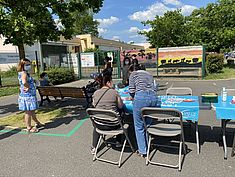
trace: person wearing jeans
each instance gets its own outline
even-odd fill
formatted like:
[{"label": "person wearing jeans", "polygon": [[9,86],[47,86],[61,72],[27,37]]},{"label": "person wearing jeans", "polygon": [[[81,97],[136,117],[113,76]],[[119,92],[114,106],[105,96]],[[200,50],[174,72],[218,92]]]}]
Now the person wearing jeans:
[{"label": "person wearing jeans", "polygon": [[[129,90],[130,94],[133,98],[133,115],[135,131],[136,138],[138,147],[138,151],[137,151],[140,156],[145,157],[147,153],[147,137],[146,132],[144,127],[144,123],[141,114],[141,109],[144,107],[156,107],[157,105],[157,98],[156,91],[155,89],[153,76],[151,74],[144,70],[144,68],[139,65],[134,65],[136,66],[131,66],[134,68],[129,68],[133,70],[133,71],[130,76],[129,81]],[[150,119],[146,119],[146,124],[150,126],[151,122]]]}]

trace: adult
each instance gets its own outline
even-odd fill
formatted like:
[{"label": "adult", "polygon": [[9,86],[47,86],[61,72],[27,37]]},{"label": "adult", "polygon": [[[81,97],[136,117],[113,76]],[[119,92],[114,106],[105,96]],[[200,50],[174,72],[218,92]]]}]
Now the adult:
[{"label": "adult", "polygon": [[[24,111],[25,111],[24,120],[25,118],[26,130],[28,132],[32,132],[32,133],[40,131],[36,128],[42,125],[36,117],[35,111],[38,107],[38,105],[36,95],[36,89],[35,87],[33,78],[30,75],[31,65],[30,60],[29,60],[25,58],[23,59],[21,59],[18,65],[17,72],[18,70],[18,78],[20,86],[20,92],[18,100],[19,108],[19,110]],[[36,125],[34,128],[31,124],[31,119],[32,119],[35,121]]]},{"label": "adult", "polygon": [[123,66],[122,71],[123,77],[123,81],[122,81],[125,86],[129,85],[129,68],[131,64],[131,59],[129,57],[125,57],[123,61]]},{"label": "adult", "polygon": [[132,64],[136,65],[140,64],[138,62],[137,56],[138,55],[134,54],[132,56]]},{"label": "adult", "polygon": [[105,65],[105,67],[103,71],[102,72],[103,76],[108,76],[112,77],[113,68],[112,67],[112,63],[111,62],[107,62]]},{"label": "adult", "polygon": [[[102,84],[102,88],[96,91],[93,95],[93,105],[95,108],[102,109],[113,110],[117,112],[119,112],[120,108],[121,110],[123,106],[124,105],[121,99],[121,98],[115,89],[113,89],[113,84],[112,77],[108,75],[104,75],[106,76],[103,76]],[[95,127],[93,130],[93,138],[91,150],[92,155],[95,151],[95,147],[97,146],[98,140],[100,135],[96,132]],[[96,127],[102,130],[110,130],[111,128],[109,127],[103,126],[99,126],[97,123]],[[118,122],[116,126],[112,126],[112,130],[113,129],[117,129],[120,128],[119,124]],[[119,136],[118,135],[117,140],[120,140],[121,137]]]},{"label": "adult", "polygon": [[[154,80],[152,75],[143,69],[145,68],[140,66],[142,65],[132,65],[130,68],[132,71],[129,78],[129,90],[130,94],[133,98],[133,115],[135,131],[138,148],[138,151],[137,151],[140,156],[145,157],[147,153],[147,146],[146,133],[144,128],[144,124],[143,120],[141,116],[141,108],[146,107],[155,107],[157,104],[157,98],[154,85]],[[150,119],[146,119],[146,124],[150,125]]]}]

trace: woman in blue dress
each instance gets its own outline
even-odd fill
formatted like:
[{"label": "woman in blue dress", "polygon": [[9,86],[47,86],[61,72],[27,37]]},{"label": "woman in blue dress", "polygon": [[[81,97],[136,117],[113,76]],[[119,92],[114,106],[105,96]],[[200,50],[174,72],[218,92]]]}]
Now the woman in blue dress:
[{"label": "woman in blue dress", "polygon": [[[18,100],[19,108],[19,110],[24,111],[25,111],[25,115],[24,117],[26,126],[26,130],[29,132],[38,132],[38,131],[37,127],[42,126],[42,125],[36,117],[35,111],[38,107],[38,105],[36,95],[36,89],[35,87],[33,78],[31,77],[29,73],[31,69],[31,65],[30,60],[26,59],[21,59],[18,65],[18,69],[17,67],[18,73],[18,78],[20,86],[20,92]],[[31,124],[31,119],[32,119],[35,121],[36,125],[34,128]]]}]

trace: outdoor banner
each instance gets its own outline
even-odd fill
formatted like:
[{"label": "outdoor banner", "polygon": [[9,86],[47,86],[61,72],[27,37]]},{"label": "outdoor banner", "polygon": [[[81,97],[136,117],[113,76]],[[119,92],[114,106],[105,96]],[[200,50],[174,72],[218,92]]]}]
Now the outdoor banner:
[{"label": "outdoor banner", "polygon": [[187,73],[192,75],[194,71],[195,72],[194,74],[202,75],[202,72],[198,72],[199,70],[202,71],[203,62],[203,46],[189,46],[185,47],[179,47],[159,48],[158,51],[158,58],[157,62],[158,68],[158,75],[167,75],[171,74],[178,75],[187,75]]},{"label": "outdoor banner", "polygon": [[156,68],[157,57],[156,54],[156,48],[152,48],[148,49],[134,50],[129,50],[121,51],[120,54],[121,64],[126,56],[127,57],[131,58],[136,55],[136,59],[137,58],[139,63],[145,65],[145,67],[150,68],[148,67],[152,68]]},{"label": "outdoor banner", "polygon": [[94,67],[95,65],[94,53],[92,52],[88,52],[90,53],[83,53],[79,54],[82,56],[80,56],[81,60],[81,67]]}]

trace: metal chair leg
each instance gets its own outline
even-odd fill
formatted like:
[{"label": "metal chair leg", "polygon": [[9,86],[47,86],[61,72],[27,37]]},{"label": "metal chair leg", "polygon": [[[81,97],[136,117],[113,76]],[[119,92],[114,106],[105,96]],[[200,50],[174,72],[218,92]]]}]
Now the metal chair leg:
[{"label": "metal chair leg", "polygon": [[232,148],[231,157],[233,157],[235,153],[235,132],[234,135],[233,144]]},{"label": "metal chair leg", "polygon": [[93,160],[94,162],[97,158],[97,153],[100,143],[102,139],[102,135],[100,135],[99,140],[96,147],[94,157],[93,155]]},{"label": "metal chair leg", "polygon": [[121,152],[119,159],[118,166],[120,167],[121,166],[121,162],[124,150],[126,145],[127,139],[125,139]]},{"label": "metal chair leg", "polygon": [[147,153],[146,161],[146,165],[148,165],[149,161],[149,156],[151,144],[151,141],[152,139],[150,134],[148,140],[149,138],[148,142]]}]

